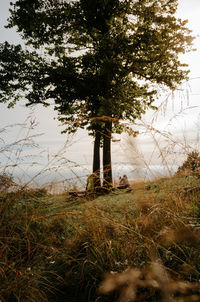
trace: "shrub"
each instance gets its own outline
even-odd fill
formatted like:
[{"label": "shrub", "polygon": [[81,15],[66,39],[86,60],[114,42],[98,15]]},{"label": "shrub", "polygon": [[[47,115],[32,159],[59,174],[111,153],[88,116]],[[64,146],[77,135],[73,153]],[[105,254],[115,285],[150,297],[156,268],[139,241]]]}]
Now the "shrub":
[{"label": "shrub", "polygon": [[200,173],[200,157],[199,152],[195,151],[191,151],[187,156],[187,158],[184,162],[178,169],[177,174],[181,174],[179,173],[183,172],[187,174],[197,174],[199,177]]},{"label": "shrub", "polygon": [[13,176],[8,174],[4,172],[1,174],[0,175],[0,192],[3,193],[1,192],[6,192],[10,189],[13,189],[16,185],[16,184],[13,179]]}]

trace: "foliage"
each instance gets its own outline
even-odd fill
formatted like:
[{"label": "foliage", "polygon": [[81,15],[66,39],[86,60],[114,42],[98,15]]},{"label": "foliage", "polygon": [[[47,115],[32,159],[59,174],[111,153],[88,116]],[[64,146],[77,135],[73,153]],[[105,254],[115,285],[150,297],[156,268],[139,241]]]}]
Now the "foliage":
[{"label": "foliage", "polygon": [[[182,21],[174,17],[178,1],[168,1],[164,0],[158,5],[154,0],[137,2],[133,1],[72,1],[68,3],[57,1],[19,0],[13,6],[9,27],[17,25],[19,31],[28,44],[33,46],[37,50],[31,53],[22,51],[19,46],[12,46],[7,43],[1,45],[1,61],[2,66],[1,79],[4,80],[1,86],[2,96],[5,100],[12,95],[15,100],[19,96],[18,87],[22,90],[24,96],[30,104],[40,102],[46,104],[50,98],[55,100],[55,108],[59,111],[61,121],[68,121],[67,129],[73,131],[77,129],[77,123],[83,127],[88,123],[93,128],[97,121],[90,118],[107,116],[113,119],[116,131],[120,131],[118,120],[122,119],[135,121],[151,104],[158,89],[152,83],[163,84],[172,89],[186,77],[188,71],[182,68],[187,65],[179,63],[178,54],[189,50],[192,40],[189,30],[185,27],[186,21]],[[43,54],[38,53],[37,48],[43,47]]]},{"label": "foliage", "polygon": [[16,184],[13,179],[13,176],[10,175],[4,172],[5,173],[0,174],[0,191],[1,193],[3,192],[7,192],[10,188],[11,190],[16,187]]},{"label": "foliage", "polygon": [[191,173],[195,173],[200,174],[200,155],[198,151],[191,151],[187,156],[187,158],[181,166],[179,167],[177,172],[178,174],[182,172]]}]

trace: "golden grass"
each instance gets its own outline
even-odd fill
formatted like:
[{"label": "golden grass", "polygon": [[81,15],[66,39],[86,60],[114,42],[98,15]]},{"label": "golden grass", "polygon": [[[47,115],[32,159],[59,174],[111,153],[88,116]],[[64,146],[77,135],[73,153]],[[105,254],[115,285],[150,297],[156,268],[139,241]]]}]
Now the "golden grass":
[{"label": "golden grass", "polygon": [[[126,301],[198,301],[199,295],[199,287],[200,267],[199,263],[200,233],[198,226],[200,217],[199,195],[195,193],[185,194],[184,188],[188,185],[188,178],[169,178],[147,183],[136,183],[132,188],[132,192],[126,193],[120,190],[92,199],[68,198],[67,194],[52,196],[48,195],[40,196],[23,192],[17,195],[12,193],[2,195],[0,205],[1,209],[0,226],[0,280],[1,284],[0,293],[1,301],[58,301],[82,302],[87,301]],[[190,186],[196,186],[198,180],[194,177],[190,182]]]}]

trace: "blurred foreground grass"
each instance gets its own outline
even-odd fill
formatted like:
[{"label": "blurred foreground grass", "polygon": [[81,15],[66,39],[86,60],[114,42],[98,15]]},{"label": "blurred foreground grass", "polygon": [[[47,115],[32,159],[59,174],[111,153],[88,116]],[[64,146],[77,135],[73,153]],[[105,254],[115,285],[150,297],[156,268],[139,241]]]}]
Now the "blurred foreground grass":
[{"label": "blurred foreground grass", "polygon": [[[199,177],[189,177],[165,178],[149,183],[137,183],[132,186],[132,192],[117,190],[109,194],[96,197],[92,196],[85,198],[71,197],[66,193],[62,195],[49,195],[44,192],[33,191],[28,192],[2,193],[0,197],[0,298],[2,302],[68,301],[72,302],[97,301],[105,302],[116,301],[200,301],[199,283],[200,275],[200,196],[198,188],[200,184]],[[137,269],[129,274],[123,277],[130,268]],[[159,263],[159,269],[155,270],[155,263]]]}]

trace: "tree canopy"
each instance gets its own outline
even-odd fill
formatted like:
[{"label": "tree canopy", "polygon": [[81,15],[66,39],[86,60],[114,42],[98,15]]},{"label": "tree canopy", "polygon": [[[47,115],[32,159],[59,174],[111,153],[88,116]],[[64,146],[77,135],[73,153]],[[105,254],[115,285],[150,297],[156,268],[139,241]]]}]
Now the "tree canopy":
[{"label": "tree canopy", "polygon": [[76,131],[78,127],[86,128],[95,138],[94,150],[93,173],[100,169],[99,149],[101,140],[103,141],[103,155],[104,177],[107,183],[112,182],[110,141],[112,133],[125,130],[121,120],[128,120],[133,122],[140,117],[148,108],[152,107],[160,85],[174,90],[188,74],[187,65],[180,63],[179,54],[190,50],[193,38],[190,31],[186,26],[187,21],[183,21],[175,17],[178,1],[174,0],[65,0],[17,0],[12,6],[8,27],[16,26],[27,46],[27,50],[23,50],[19,45],[15,46],[5,43],[0,45],[0,91],[1,101],[8,102],[12,105],[21,98],[25,98],[28,104],[42,103],[47,106],[53,99],[59,120],[66,123],[66,131]]}]

